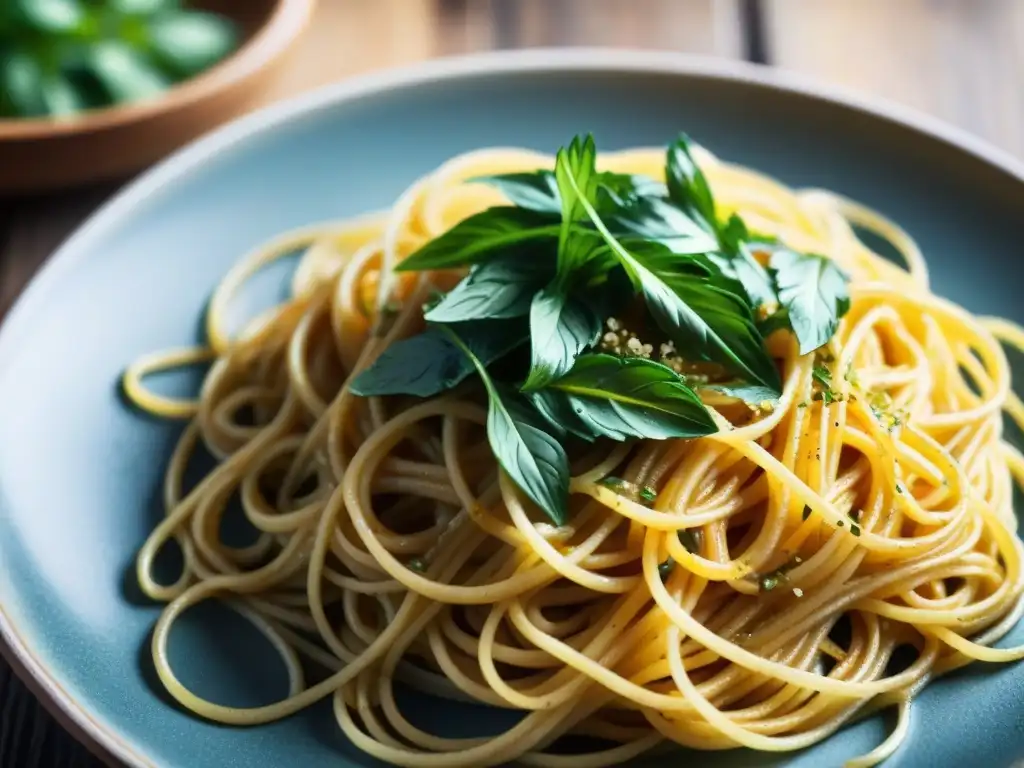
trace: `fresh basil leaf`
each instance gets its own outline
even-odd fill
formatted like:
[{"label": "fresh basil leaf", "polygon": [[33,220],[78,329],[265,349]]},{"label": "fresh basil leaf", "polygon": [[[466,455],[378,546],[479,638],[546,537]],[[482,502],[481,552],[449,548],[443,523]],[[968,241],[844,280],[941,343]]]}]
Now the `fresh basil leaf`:
[{"label": "fresh basil leaf", "polygon": [[694,391],[688,387],[674,371],[659,363],[643,358],[623,358],[600,353],[580,355],[570,373],[551,383],[550,388],[566,395],[570,406],[591,432],[618,440],[634,437],[656,439],[699,437],[716,432],[717,428],[710,414]]},{"label": "fresh basil leaf", "polygon": [[712,280],[720,287],[746,299],[748,305],[752,310],[764,306],[772,307],[779,301],[768,272],[753,257],[745,244],[741,244],[737,252],[731,255],[722,252],[708,253],[707,257],[717,268],[720,276]]},{"label": "fresh basil leaf", "polygon": [[110,40],[94,44],[90,50],[88,62],[89,68],[106,91],[113,102],[133,102],[153,98],[165,90],[171,82],[146,59],[126,44],[118,41]]},{"label": "fresh basil leaf", "polygon": [[570,434],[591,443],[597,436],[589,430],[573,408],[566,395],[552,389],[540,389],[526,394],[534,408],[560,436]]},{"label": "fresh basil leaf", "polygon": [[546,240],[554,241],[559,235],[561,227],[550,218],[524,208],[508,207],[493,207],[463,220],[441,235],[427,243],[396,266],[396,271],[409,271],[447,269],[480,263],[500,255],[506,254],[511,247],[529,243],[542,243]]},{"label": "fresh basil leaf", "polygon": [[87,101],[73,83],[58,72],[45,78],[41,83],[40,96],[46,106],[46,113],[54,117],[67,117],[88,109],[89,105]]},{"label": "fresh basil leaf", "polygon": [[83,110],[100,108],[110,104],[110,99],[105,89],[88,67],[87,63],[81,63],[77,66],[68,66],[62,73],[75,90],[76,96],[81,103]]},{"label": "fresh basil leaf", "polygon": [[[659,323],[681,351],[696,345],[703,359],[719,363],[744,380],[769,388],[777,393],[781,391],[781,382],[778,371],[765,346],[764,340],[754,324],[747,305],[739,296],[710,283],[667,275],[666,279],[675,299],[651,309],[657,320],[660,312],[663,319]],[[670,332],[668,325],[673,325],[678,331]]]},{"label": "fresh basil leaf", "polygon": [[29,55],[22,53],[13,53],[8,56],[0,59],[0,98],[9,105],[8,111],[20,116],[28,117],[45,115],[47,111],[46,103],[42,96],[42,86],[44,75],[38,63]]},{"label": "fresh basil leaf", "polygon": [[562,217],[559,237],[557,271],[559,277],[564,283],[575,269],[582,265],[593,251],[598,241],[591,236],[579,233],[574,225],[578,222],[587,218],[586,206],[591,205],[596,201],[598,182],[596,167],[596,149],[592,135],[584,138],[576,136],[567,148],[560,149],[556,158],[555,175],[562,208]]},{"label": "fresh basil leaf", "polygon": [[629,234],[660,242],[676,254],[702,254],[717,250],[718,243],[714,236],[688,216],[684,211],[661,198],[643,197],[634,200],[627,205],[619,207],[609,219],[609,226],[615,229],[617,234]]},{"label": "fresh basil leaf", "polygon": [[609,259],[603,263],[603,272],[597,273],[596,269],[592,272],[590,268],[595,265],[595,260],[590,261],[579,273],[579,284],[586,285],[587,299],[597,315],[603,319],[616,316],[627,306],[635,301],[630,281],[625,271],[607,248],[605,255],[598,258],[603,262],[606,255]]},{"label": "fresh basil leaf", "polygon": [[[372,365],[360,373],[350,384],[351,391],[358,396],[411,395],[418,397],[431,397],[456,386],[474,372],[474,366],[442,326],[430,326],[424,333],[391,344],[375,361]],[[483,320],[458,325],[458,333],[467,347],[486,365],[490,365],[526,341],[524,322],[512,320]]]},{"label": "fresh basil leaf", "polygon": [[77,29],[85,17],[84,9],[80,0],[14,0],[15,12],[20,21],[31,29],[49,35],[67,34]]},{"label": "fresh basil leaf", "polygon": [[[644,253],[644,264],[652,271],[659,274],[682,276],[687,275],[697,278],[718,279],[718,270],[714,263],[704,254],[681,254],[673,251],[662,242],[630,236],[618,238],[619,244],[629,252]],[[732,281],[732,285],[738,285],[737,281]],[[612,251],[613,258],[617,259]]]},{"label": "fresh basil leaf", "polygon": [[778,401],[780,393],[773,389],[757,385],[753,385],[738,381],[703,385],[697,391],[711,390],[743,401],[755,407],[760,406],[767,402],[773,404]]},{"label": "fresh basil leaf", "polygon": [[694,255],[695,259],[707,265],[708,269],[708,282],[743,299],[752,313],[754,306],[743,284],[739,279],[732,259],[720,251],[715,251],[702,255]]},{"label": "fresh basil leaf", "polygon": [[553,260],[518,255],[511,258],[499,258],[473,267],[469,275],[465,278],[438,303],[424,315],[429,322],[455,322],[476,319],[493,319],[517,317],[528,314],[535,293],[541,290],[553,275]]},{"label": "fresh basil leaf", "polygon": [[539,389],[552,380],[569,371],[582,351],[597,341],[601,334],[602,318],[591,303],[582,297],[570,294],[561,281],[556,280],[534,296],[530,309],[531,367],[529,375],[523,386],[524,391]]},{"label": "fresh basil leaf", "polygon": [[664,185],[648,177],[642,175],[601,172],[598,176],[598,210],[604,213],[604,206],[613,206],[619,208],[627,208],[641,201],[651,198],[663,198],[667,192]]},{"label": "fresh basil leaf", "polygon": [[790,324],[799,342],[800,354],[806,354],[824,345],[834,334],[841,318],[849,309],[850,301],[846,275],[834,262],[824,256],[798,253],[785,249],[779,249],[772,255],[770,266],[774,270],[780,303],[788,312]]},{"label": "fresh basil leaf", "polygon": [[824,366],[814,366],[812,369],[812,379],[826,388],[830,388],[832,384],[832,375],[830,370]]},{"label": "fresh basil leaf", "polygon": [[748,244],[750,235],[742,219],[734,213],[720,231],[719,236],[722,246],[722,254],[716,254],[716,263],[727,276],[735,278],[742,286],[745,294],[749,299],[752,307],[771,306],[777,303],[778,297],[771,279],[767,271],[754,256]]},{"label": "fresh basil leaf", "polygon": [[714,199],[706,178],[692,156],[692,144],[688,136],[681,134],[668,146],[666,158],[666,178],[669,197],[673,203],[692,216],[709,231],[714,231],[717,219]]},{"label": "fresh basil leaf", "polygon": [[107,4],[118,11],[125,14],[132,15],[146,16],[162,12],[180,9],[180,0],[107,0]]},{"label": "fresh basil leaf", "polygon": [[740,245],[746,242],[750,239],[750,234],[743,219],[736,214],[734,212],[725,223],[719,227],[718,234],[719,241],[722,247],[726,252],[731,253],[736,251]]},{"label": "fresh basil leaf", "polygon": [[[560,215],[562,211],[562,201],[555,172],[548,170],[475,177],[468,181],[493,185],[514,205],[545,214]],[[596,192],[598,210],[604,211],[604,196],[608,198],[607,204],[619,207],[629,205],[634,201],[649,196],[665,196],[665,186],[648,177],[608,172],[596,172],[597,185]]]},{"label": "fresh basil leaf", "polygon": [[537,426],[532,411],[521,403],[520,395],[512,393],[503,396],[488,374],[485,363],[477,357],[466,340],[450,326],[440,327],[462,351],[476,369],[488,392],[489,402],[487,425],[488,439],[495,457],[506,473],[528,497],[559,526],[566,521],[569,480],[568,459],[564,450],[557,440]]},{"label": "fresh basil leaf", "polygon": [[648,310],[661,328],[682,351],[695,347],[701,358],[721,363],[744,379],[778,390],[781,385],[777,371],[751,318],[748,306],[738,297],[706,281],[665,268],[664,247],[656,243],[636,242],[629,251],[610,233],[597,213],[588,203],[588,212],[592,222],[621,262],[636,290],[644,295]]},{"label": "fresh basil leaf", "polygon": [[180,77],[192,76],[218,62],[235,48],[238,38],[238,32],[233,23],[223,17],[210,13],[191,11],[157,16],[149,24],[149,43],[151,51],[164,65]]},{"label": "fresh basil leaf", "polygon": [[514,205],[540,213],[560,215],[562,208],[555,173],[547,169],[533,172],[522,172],[470,178],[471,182],[485,183],[495,187]]},{"label": "fresh basil leaf", "polygon": [[[510,393],[507,399],[503,399],[492,384],[488,390],[490,395],[487,428],[489,443],[500,465],[525,494],[558,526],[566,522],[569,479],[568,456],[558,441],[534,423],[533,414],[517,402],[515,393]],[[481,366],[480,371],[486,385],[489,381]]]}]

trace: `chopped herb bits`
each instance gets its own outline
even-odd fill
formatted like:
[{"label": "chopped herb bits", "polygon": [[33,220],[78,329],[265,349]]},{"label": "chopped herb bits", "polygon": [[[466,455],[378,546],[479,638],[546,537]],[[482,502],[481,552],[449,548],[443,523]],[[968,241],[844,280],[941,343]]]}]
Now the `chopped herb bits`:
[{"label": "chopped herb bits", "polygon": [[678,532],[678,539],[689,553],[695,555],[700,553],[703,539],[703,532],[699,529],[683,529]]},{"label": "chopped herb bits", "polygon": [[658,565],[659,576],[663,582],[667,580],[674,568],[675,564],[674,560],[670,557],[665,561]]}]

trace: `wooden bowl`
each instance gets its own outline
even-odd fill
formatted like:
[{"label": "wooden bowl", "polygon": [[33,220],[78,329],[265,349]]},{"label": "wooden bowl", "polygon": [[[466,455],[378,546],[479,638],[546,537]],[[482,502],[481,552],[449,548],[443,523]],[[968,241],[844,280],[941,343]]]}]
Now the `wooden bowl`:
[{"label": "wooden bowl", "polygon": [[310,19],[316,0],[202,0],[194,5],[223,14],[239,23],[243,42],[233,54],[196,77],[180,83],[156,99],[94,111],[64,122],[46,119],[0,119],[0,194],[44,191],[128,175],[157,160],[201,134],[255,106],[278,72]]}]

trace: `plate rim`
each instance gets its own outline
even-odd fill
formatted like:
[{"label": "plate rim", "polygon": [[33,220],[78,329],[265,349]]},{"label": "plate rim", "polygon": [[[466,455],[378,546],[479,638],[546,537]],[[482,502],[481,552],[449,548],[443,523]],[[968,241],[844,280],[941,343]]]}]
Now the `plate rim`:
[{"label": "plate rim", "polygon": [[[599,72],[662,75],[752,85],[768,90],[799,95],[856,111],[878,120],[904,127],[945,143],[951,151],[960,151],[1024,184],[1024,162],[974,134],[914,108],[782,68],[736,60],[672,51],[590,47],[556,47],[484,52],[445,57],[363,73],[274,103],[234,120],[185,145],[126,184],[65,239],[19,295],[0,326],[0,353],[15,342],[21,318],[40,298],[51,282],[82,260],[91,245],[154,193],[183,179],[207,158],[245,139],[329,107],[387,91],[422,84],[525,73]],[[64,689],[62,682],[39,658],[30,641],[4,609],[0,593],[0,653],[45,708],[88,749],[106,761],[116,760],[132,768],[156,768],[156,762],[142,754],[118,732],[116,723],[102,721]]]}]

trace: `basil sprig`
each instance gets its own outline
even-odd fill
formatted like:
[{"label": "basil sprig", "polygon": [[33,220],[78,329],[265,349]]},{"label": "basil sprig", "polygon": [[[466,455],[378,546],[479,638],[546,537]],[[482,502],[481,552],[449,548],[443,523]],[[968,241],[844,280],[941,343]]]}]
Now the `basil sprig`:
[{"label": "basil sprig", "polygon": [[486,366],[451,327],[443,327],[442,331],[459,347],[477,371],[487,392],[489,402],[487,424],[488,439],[495,456],[504,470],[528,496],[558,525],[565,523],[569,478],[568,457],[558,440],[537,425],[535,414],[523,405],[519,394],[503,395],[498,385],[491,379]]},{"label": "basil sprig", "polygon": [[[571,371],[551,384],[549,389],[564,400],[590,435],[607,437],[620,441],[631,438],[661,439],[701,437],[717,431],[716,425],[696,393],[682,382],[678,374],[662,364],[643,358],[624,358],[606,354],[588,353],[578,357]],[[548,412],[541,412],[545,417],[550,419]]]},{"label": "basil sprig", "polygon": [[227,56],[236,46],[240,35],[232,21],[214,13],[183,9],[177,0],[1,0],[0,5],[0,117],[67,117],[86,110],[155,97],[175,83],[193,76]]},{"label": "basil sprig", "polygon": [[357,376],[350,384],[352,393],[363,396],[409,395],[424,398],[440,394],[457,386],[475,371],[474,360],[488,366],[506,356],[527,339],[523,325],[512,320],[486,320],[449,326],[458,329],[459,343],[455,343],[452,334],[445,326],[432,325],[422,334],[392,343],[370,367]]},{"label": "basil sprig", "polygon": [[848,311],[850,303],[846,275],[833,261],[816,254],[803,254],[780,248],[771,256],[771,266],[775,273],[779,301],[787,312],[790,325],[798,340],[801,354],[807,354],[826,344],[836,331],[840,318]]},{"label": "basil sprig", "polygon": [[[643,177],[597,171],[594,140],[579,136],[557,153],[555,169],[472,179],[497,187],[512,205],[491,207],[460,222],[397,265],[400,271],[470,268],[463,281],[425,311],[426,330],[393,344],[350,383],[351,391],[362,396],[405,395],[430,398],[476,375],[488,399],[487,433],[491,448],[505,473],[557,525],[567,518],[569,477],[566,441],[697,438],[717,431],[716,420],[679,371],[653,358],[653,342],[662,342],[682,360],[716,363],[726,375],[706,388],[760,406],[779,397],[780,375],[764,341],[768,331],[791,328],[805,352],[829,341],[849,303],[844,274],[828,260],[790,251],[780,244],[753,238],[737,214],[723,219],[686,136],[677,137],[666,153],[665,185]],[[648,346],[634,337],[611,355],[603,329],[624,312],[638,334],[654,334]],[[772,254],[767,266],[758,257],[764,250]]]},{"label": "basil sprig", "polygon": [[[706,179],[693,157],[690,140],[683,133],[669,147],[666,169],[667,185],[671,200],[717,237],[718,249],[707,254],[724,277],[737,281],[753,309],[768,308],[775,310],[758,324],[765,337],[782,326],[790,328],[798,340],[801,354],[806,354],[824,345],[836,331],[840,319],[849,310],[848,278],[833,261],[818,255],[797,253],[771,242],[757,242],[751,235],[742,219],[735,213],[721,223],[714,199]],[[772,253],[768,270],[752,255],[756,245]]]}]

